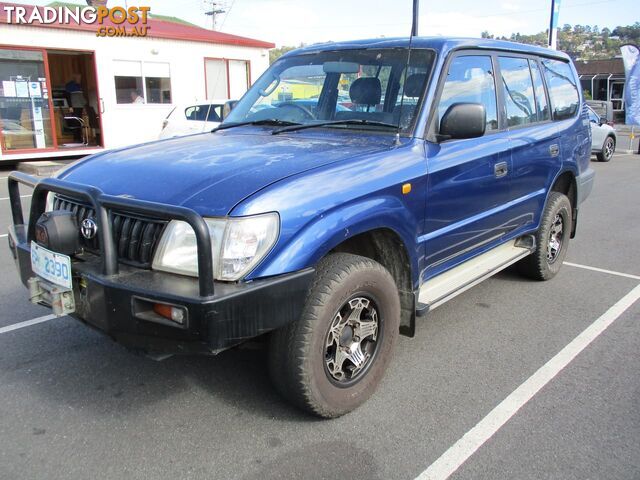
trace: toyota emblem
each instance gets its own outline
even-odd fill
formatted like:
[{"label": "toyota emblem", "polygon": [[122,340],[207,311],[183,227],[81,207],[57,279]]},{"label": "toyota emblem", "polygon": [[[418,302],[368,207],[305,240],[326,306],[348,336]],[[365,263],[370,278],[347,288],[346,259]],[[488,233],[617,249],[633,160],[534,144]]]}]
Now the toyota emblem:
[{"label": "toyota emblem", "polygon": [[80,231],[81,235],[86,239],[89,240],[95,237],[98,231],[98,227],[95,221],[91,218],[86,218],[81,222]]}]

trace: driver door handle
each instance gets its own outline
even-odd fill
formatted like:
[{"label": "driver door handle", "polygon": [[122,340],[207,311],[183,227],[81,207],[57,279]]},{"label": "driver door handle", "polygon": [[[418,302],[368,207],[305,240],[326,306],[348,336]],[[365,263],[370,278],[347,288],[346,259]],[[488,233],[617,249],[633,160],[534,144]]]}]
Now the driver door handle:
[{"label": "driver door handle", "polygon": [[508,172],[508,166],[506,162],[499,162],[494,165],[494,174],[496,178],[500,178],[506,176]]}]

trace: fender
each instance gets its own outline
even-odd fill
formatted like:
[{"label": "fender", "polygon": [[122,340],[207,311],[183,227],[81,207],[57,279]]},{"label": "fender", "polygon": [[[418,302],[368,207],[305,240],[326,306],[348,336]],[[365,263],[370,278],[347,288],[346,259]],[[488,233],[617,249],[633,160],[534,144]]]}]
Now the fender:
[{"label": "fender", "polygon": [[285,245],[277,245],[262,263],[249,275],[247,279],[278,275],[296,271],[313,266],[333,249],[351,237],[377,229],[388,229],[397,234],[405,245],[411,265],[412,282],[417,285],[418,279],[418,258],[420,257],[415,230],[417,223],[405,205],[396,196],[386,195],[370,198],[364,198],[324,213],[313,219],[287,241]]}]

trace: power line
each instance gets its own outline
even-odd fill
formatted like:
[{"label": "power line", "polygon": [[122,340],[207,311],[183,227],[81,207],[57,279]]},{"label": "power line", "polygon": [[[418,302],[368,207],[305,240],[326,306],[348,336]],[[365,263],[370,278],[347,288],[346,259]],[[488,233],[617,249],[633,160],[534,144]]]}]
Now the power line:
[{"label": "power line", "polygon": [[230,6],[227,11],[225,16],[220,26],[220,29],[222,29],[232,10],[236,2],[236,0],[233,0]]}]

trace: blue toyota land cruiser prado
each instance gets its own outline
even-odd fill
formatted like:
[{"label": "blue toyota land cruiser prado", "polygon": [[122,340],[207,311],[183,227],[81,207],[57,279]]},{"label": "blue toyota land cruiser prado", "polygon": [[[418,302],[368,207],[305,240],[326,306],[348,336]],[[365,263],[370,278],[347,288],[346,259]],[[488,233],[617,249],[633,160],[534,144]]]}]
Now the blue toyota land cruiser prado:
[{"label": "blue toyota land cruiser prado", "polygon": [[[413,335],[417,318],[513,263],[531,279],[548,280],[559,271],[575,231],[580,204],[590,193],[594,177],[589,165],[591,143],[589,121],[575,70],[567,55],[552,50],[499,41],[418,37],[323,44],[299,49],[278,59],[239,101],[221,126],[214,131],[95,154],[67,167],[54,178],[37,179],[15,171],[8,177],[13,219],[8,242],[32,302],[50,306],[57,315],[69,314],[126,346],[153,355],[214,354],[268,332],[270,372],[277,389],[294,404],[321,417],[335,417],[355,409],[373,393],[389,363],[398,334]],[[20,205],[19,184],[34,187],[29,221],[25,221]]]}]

